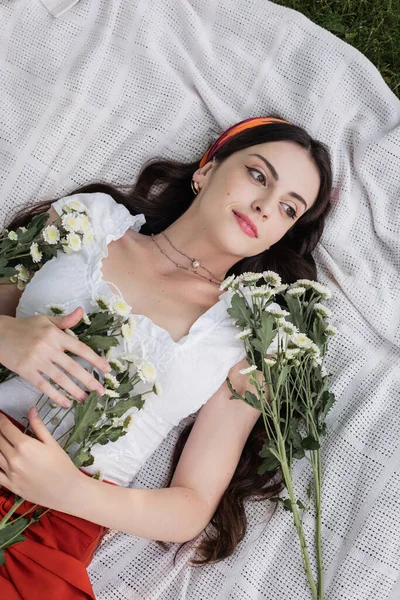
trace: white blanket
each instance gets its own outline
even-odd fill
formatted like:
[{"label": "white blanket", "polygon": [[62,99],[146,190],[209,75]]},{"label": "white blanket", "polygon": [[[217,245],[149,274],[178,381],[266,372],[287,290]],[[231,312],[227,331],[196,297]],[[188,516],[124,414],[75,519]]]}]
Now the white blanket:
[{"label": "white blanket", "polygon": [[[329,434],[324,442],[323,547],[325,560],[327,600],[393,600],[400,598],[400,425],[400,104],[372,64],[360,53],[296,12],[263,0],[152,0],[81,0],[56,19],[39,0],[0,0],[0,68],[1,72],[0,105],[0,222],[19,204],[59,196],[97,177],[120,184],[131,184],[143,162],[154,155],[188,161],[200,157],[212,139],[225,127],[249,116],[275,113],[308,129],[317,138],[327,143],[332,151],[334,172],[334,207],[315,255],[321,281],[331,287],[334,297],[330,304],[339,333],[331,344],[328,365],[337,402],[328,417]],[[193,551],[190,544],[172,565],[176,545],[166,552],[154,542],[112,532],[107,535],[89,570],[98,600],[120,599],[167,600],[257,600],[308,600],[310,596],[300,562],[298,544],[289,513],[279,510],[272,516],[269,502],[248,507],[249,534],[232,557],[218,564],[198,569],[187,566]],[[132,483],[137,487],[163,486],[178,429],[173,432]],[[296,487],[302,494],[310,478],[310,468],[301,461],[295,467]],[[304,520],[311,540],[313,524],[311,515]]]}]

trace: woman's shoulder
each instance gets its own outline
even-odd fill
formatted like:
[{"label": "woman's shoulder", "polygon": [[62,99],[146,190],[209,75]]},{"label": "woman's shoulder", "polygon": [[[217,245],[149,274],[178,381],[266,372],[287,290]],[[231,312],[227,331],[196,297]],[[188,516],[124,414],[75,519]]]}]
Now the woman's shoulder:
[{"label": "woman's shoulder", "polygon": [[144,214],[132,215],[124,205],[116,202],[112,196],[103,192],[95,192],[93,193],[78,193],[63,197],[52,203],[52,206],[59,216],[72,212],[80,214],[86,213],[93,229],[96,234],[102,233],[118,235],[119,230],[123,231],[129,227],[138,232],[145,221]]}]

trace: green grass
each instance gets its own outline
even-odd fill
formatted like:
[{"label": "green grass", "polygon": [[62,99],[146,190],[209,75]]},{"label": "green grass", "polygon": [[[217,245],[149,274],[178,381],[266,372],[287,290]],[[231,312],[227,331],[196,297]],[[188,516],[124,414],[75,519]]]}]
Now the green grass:
[{"label": "green grass", "polygon": [[398,97],[400,97],[400,0],[272,0],[277,4],[297,10],[316,23],[359,50],[377,67],[387,84]]}]

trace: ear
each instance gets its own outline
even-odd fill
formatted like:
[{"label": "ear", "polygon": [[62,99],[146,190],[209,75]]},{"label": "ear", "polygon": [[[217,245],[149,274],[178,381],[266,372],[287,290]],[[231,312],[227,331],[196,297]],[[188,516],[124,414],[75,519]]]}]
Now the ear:
[{"label": "ear", "polygon": [[214,156],[212,160],[207,162],[204,166],[200,168],[193,174],[192,179],[199,184],[200,188],[203,187],[203,186],[205,182],[209,177],[215,164],[215,158]]}]

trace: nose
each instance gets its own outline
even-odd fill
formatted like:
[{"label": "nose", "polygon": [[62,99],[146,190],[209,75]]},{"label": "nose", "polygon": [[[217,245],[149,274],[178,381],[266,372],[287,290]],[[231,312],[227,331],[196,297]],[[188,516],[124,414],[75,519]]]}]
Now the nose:
[{"label": "nose", "polygon": [[263,220],[267,219],[270,216],[272,208],[272,203],[265,199],[258,198],[257,200],[253,201],[252,205],[252,209],[259,214],[259,215],[262,219]]}]

